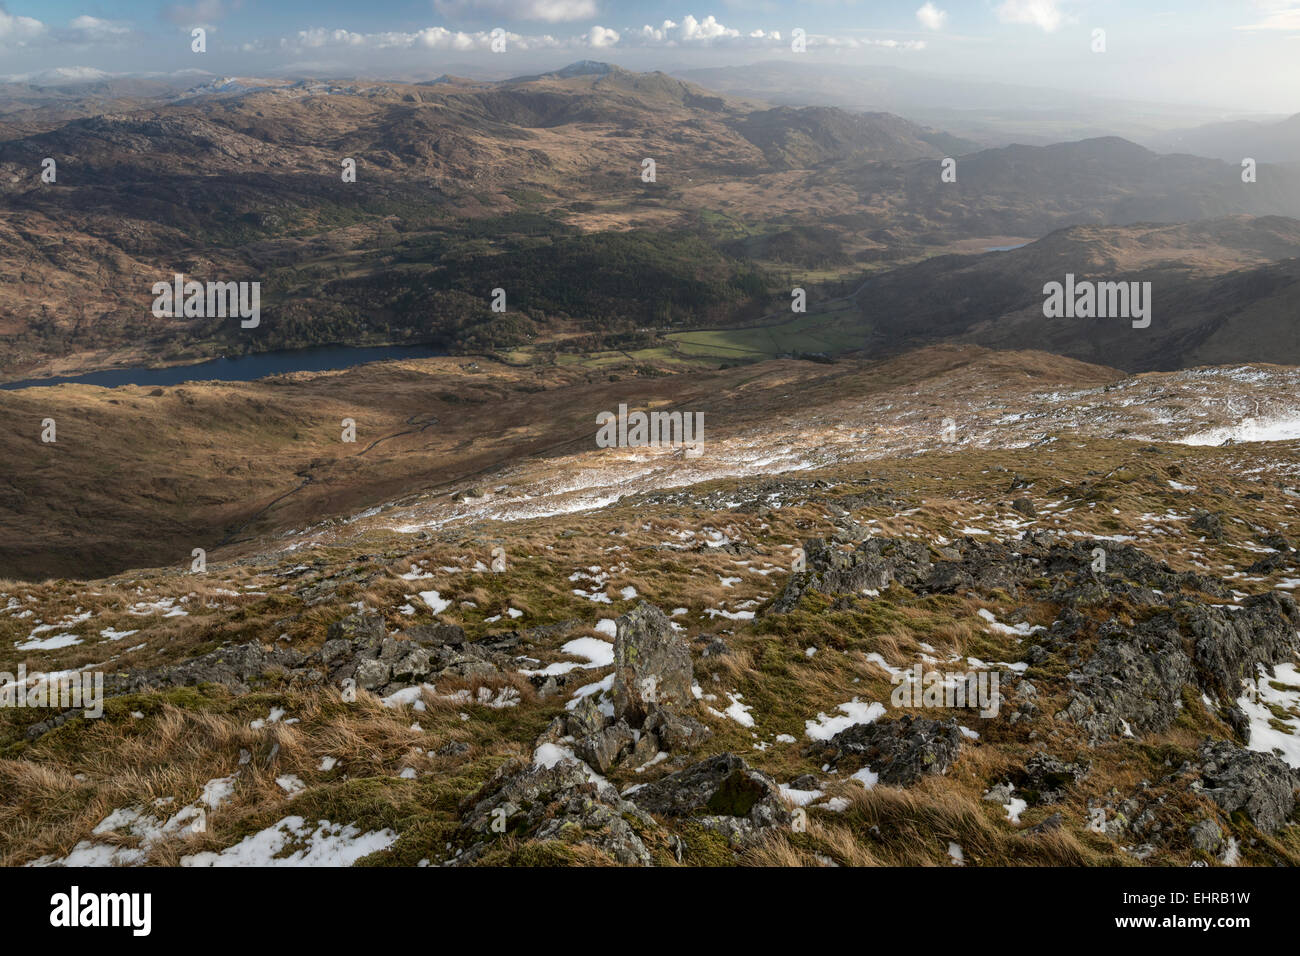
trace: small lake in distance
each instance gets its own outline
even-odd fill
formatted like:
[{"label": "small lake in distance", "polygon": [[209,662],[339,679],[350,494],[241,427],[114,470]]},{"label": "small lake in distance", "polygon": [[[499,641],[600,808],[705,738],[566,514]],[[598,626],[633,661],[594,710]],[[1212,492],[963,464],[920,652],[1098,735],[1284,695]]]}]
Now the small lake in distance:
[{"label": "small lake in distance", "polygon": [[62,384],[85,384],[109,387],[132,385],[147,387],[175,385],[193,381],[248,381],[290,372],[339,370],[376,361],[434,357],[448,354],[430,346],[405,345],[368,347],[330,346],[297,350],[266,352],[227,358],[219,358],[188,365],[159,368],[135,367],[105,370],[74,375],[0,383],[0,389],[8,390]]}]

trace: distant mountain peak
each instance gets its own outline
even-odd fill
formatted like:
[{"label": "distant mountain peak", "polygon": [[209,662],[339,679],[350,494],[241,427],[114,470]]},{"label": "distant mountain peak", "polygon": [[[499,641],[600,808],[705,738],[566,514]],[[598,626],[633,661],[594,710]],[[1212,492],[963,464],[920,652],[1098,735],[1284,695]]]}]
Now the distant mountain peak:
[{"label": "distant mountain peak", "polygon": [[620,67],[600,61],[588,60],[581,60],[570,64],[554,72],[553,75],[563,77],[590,75],[607,75],[614,72],[620,71]]}]

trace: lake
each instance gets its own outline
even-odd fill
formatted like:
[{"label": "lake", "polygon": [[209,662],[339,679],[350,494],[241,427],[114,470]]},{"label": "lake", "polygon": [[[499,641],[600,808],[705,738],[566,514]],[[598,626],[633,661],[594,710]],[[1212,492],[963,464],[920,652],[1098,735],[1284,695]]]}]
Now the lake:
[{"label": "lake", "polygon": [[248,381],[289,372],[338,370],[377,361],[434,357],[448,354],[429,345],[364,347],[333,346],[296,350],[267,352],[228,358],[220,358],[189,365],[160,368],[134,367],[106,370],[74,375],[0,383],[0,389],[8,390],[68,383],[113,387],[125,385],[148,386],[167,386],[193,381]]}]

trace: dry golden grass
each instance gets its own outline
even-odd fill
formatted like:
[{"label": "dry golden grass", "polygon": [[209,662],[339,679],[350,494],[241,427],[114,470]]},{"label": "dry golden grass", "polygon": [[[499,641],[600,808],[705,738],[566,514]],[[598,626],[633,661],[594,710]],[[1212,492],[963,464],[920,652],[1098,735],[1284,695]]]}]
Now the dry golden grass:
[{"label": "dry golden grass", "polygon": [[[1004,501],[1012,474],[1035,482],[1025,493],[1039,505],[1066,500],[1065,528],[1142,537],[1147,515],[1212,506],[1225,512],[1226,540],[1202,542],[1175,523],[1140,545],[1177,568],[1204,564],[1220,574],[1253,560],[1253,527],[1284,528],[1298,517],[1292,498],[1227,466],[1232,450],[1171,448],[1149,461],[1124,442],[1080,441],[1068,449],[979,451],[832,469],[820,475],[840,485],[779,509],[647,508],[635,499],[586,515],[479,524],[418,539],[379,532],[351,531],[326,548],[239,564],[215,562],[204,579],[159,570],[98,581],[5,582],[0,591],[40,613],[28,619],[0,613],[0,639],[25,640],[35,620],[55,621],[81,607],[96,617],[72,628],[87,640],[76,647],[25,655],[29,666],[79,667],[122,654],[112,667],[178,661],[222,642],[275,641],[282,632],[301,651],[320,645],[328,626],[356,600],[382,611],[391,630],[432,619],[416,598],[414,616],[396,610],[419,590],[435,589],[454,603],[441,617],[464,625],[471,637],[573,619],[578,625],[563,634],[525,639],[519,652],[544,662],[566,659],[561,644],[646,599],[679,614],[687,639],[721,634],[730,653],[696,660],[696,678],[707,698],[692,712],[714,730],[714,738],[683,760],[731,750],[784,783],[820,767],[803,752],[805,723],[851,699],[887,702],[893,684],[871,654],[907,668],[927,642],[941,661],[952,655],[1018,661],[1032,641],[990,632],[976,612],[988,607],[1000,621],[1050,624],[1059,611],[1036,592],[919,597],[897,587],[835,606],[814,596],[792,614],[737,620],[707,617],[707,609],[765,601],[783,588],[794,542],[828,534],[846,520],[932,540]],[[206,781],[240,770],[235,795],[210,815],[208,833],[176,835],[156,844],[153,863],[229,845],[303,806],[337,821],[396,827],[406,835],[397,861],[439,854],[456,822],[455,809],[509,755],[528,756],[536,734],[561,711],[568,694],[543,699],[518,674],[492,681],[444,681],[423,697],[424,711],[384,709],[366,695],[346,710],[334,698],[281,690],[274,682],[247,698],[145,695],[129,703],[147,713],[139,722],[120,712],[18,746],[25,723],[3,713],[9,749],[0,770],[0,860],[13,863],[66,852],[113,810],[172,796],[171,812],[196,800]],[[949,865],[947,842],[962,845],[968,865],[1020,864],[1113,865],[1134,863],[1109,839],[1087,831],[1088,809],[1140,791],[1164,796],[1172,834],[1211,810],[1167,778],[1207,733],[1226,738],[1229,728],[1194,699],[1174,727],[1156,739],[1088,748],[1075,727],[1053,717],[1066,703],[1065,689],[1051,676],[1037,677],[1041,718],[1019,726],[958,715],[981,734],[946,775],[901,792],[882,786],[869,792],[843,777],[857,768],[848,762],[824,784],[827,796],[850,801],[843,814],[810,808],[808,832],[775,835],[741,859],[759,865]],[[1016,776],[1039,749],[1067,759],[1086,754],[1094,770],[1058,804],[1031,806],[1016,827],[1000,805],[980,799],[988,788]],[[1221,824],[1257,840],[1243,850],[1250,864],[1297,858],[1294,842],[1284,834],[1271,840],[1218,816]],[[553,857],[522,844],[493,860],[524,864],[603,862],[579,846]],[[130,616],[126,606],[163,597],[189,598],[190,617]],[[498,712],[450,695],[483,687],[516,691],[518,706]],[[568,576],[594,564],[606,572],[607,605],[571,593],[594,585]],[[740,556],[693,546],[709,525],[748,546]],[[846,517],[831,505],[837,494],[878,493],[899,503],[856,505]],[[1146,476],[1172,467],[1201,489],[1190,497]],[[753,728],[709,711],[726,709],[732,693],[752,708]],[[1201,858],[1176,835],[1161,861],[1185,864]],[[509,572],[472,571],[506,540]],[[621,789],[672,768],[664,765],[647,775],[617,767],[608,777]],[[1061,831],[1029,837],[1023,831],[1059,811],[1065,820]],[[105,623],[140,631],[118,643],[91,639]],[[275,705],[302,723],[251,729]],[[287,772],[301,777],[308,789],[290,799],[274,781]],[[440,757],[431,752],[451,741],[471,746],[463,757]],[[523,618],[486,622],[509,606],[525,611]],[[705,487],[733,494],[744,482],[728,479]],[[575,671],[574,683],[597,681],[606,670]],[[402,580],[413,564],[433,573],[432,579]],[[1086,489],[1058,477],[1096,472]],[[365,781],[381,782],[382,795],[351,789]],[[1055,516],[1042,510],[1034,527],[1054,526]],[[338,758],[335,771],[319,771],[322,756]],[[1285,571],[1248,585],[1264,591]],[[636,600],[618,598],[624,585],[637,587]],[[310,567],[294,577],[279,576],[300,562]],[[103,841],[132,844],[131,836],[105,835]],[[415,781],[396,777],[407,766],[418,773]]]}]

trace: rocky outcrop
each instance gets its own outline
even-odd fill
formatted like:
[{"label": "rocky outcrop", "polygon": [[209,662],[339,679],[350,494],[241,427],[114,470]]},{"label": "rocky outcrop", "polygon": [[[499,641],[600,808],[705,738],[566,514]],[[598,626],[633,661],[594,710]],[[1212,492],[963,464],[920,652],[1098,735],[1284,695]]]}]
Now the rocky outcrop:
[{"label": "rocky outcrop", "polygon": [[1080,726],[1094,742],[1113,737],[1162,731],[1172,724],[1181,706],[1182,687],[1192,681],[1195,671],[1175,624],[1168,618],[1144,623],[1131,632],[1112,622],[1102,626],[1094,654],[1082,667],[1068,676],[1075,683],[1063,716]]},{"label": "rocky outcrop", "polygon": [[813,752],[822,753],[833,766],[846,757],[860,758],[861,764],[876,774],[879,782],[894,786],[908,786],[929,775],[946,773],[958,757],[962,744],[962,734],[954,718],[944,722],[906,715],[898,719],[886,719],[867,724],[857,724],[839,732],[824,745],[812,748]]},{"label": "rocky outcrop", "polygon": [[647,830],[655,830],[655,822],[634,804],[622,799],[609,782],[589,780],[586,769],[574,759],[563,759],[549,767],[529,766],[516,759],[505,763],[466,807],[458,833],[467,846],[452,864],[470,864],[481,857],[506,835],[538,841],[556,840],[592,846],[620,864],[650,865],[652,857],[630,820]]},{"label": "rocky outcrop", "polygon": [[1257,667],[1294,660],[1300,649],[1300,612],[1291,596],[1274,592],[1245,599],[1237,610],[1185,601],[1127,629],[1111,621],[1101,627],[1094,654],[1069,678],[1076,683],[1063,714],[1084,729],[1094,741],[1119,735],[1163,732],[1173,723],[1182,705],[1182,689],[1188,685],[1221,699],[1235,699],[1244,679],[1255,677]]},{"label": "rocky outcrop", "polygon": [[1300,775],[1276,756],[1243,749],[1227,741],[1207,741],[1201,745],[1199,753],[1200,788],[1202,792],[1229,814],[1243,810],[1258,828],[1267,833],[1273,833],[1288,820],[1295,808],[1295,791],[1300,785]]},{"label": "rocky outcrop", "polygon": [[1060,803],[1067,798],[1069,790],[1083,780],[1090,771],[1090,764],[1083,760],[1069,762],[1040,751],[1027,761],[1019,782],[1019,789],[1027,794],[1035,805]]},{"label": "rocky outcrop", "polygon": [[576,755],[602,774],[625,761],[637,767],[663,752],[670,753],[685,751],[711,736],[709,729],[685,710],[695,704],[692,692],[693,672],[689,644],[661,610],[646,602],[616,620],[615,665],[612,688],[613,714],[606,717],[592,696],[580,699],[563,721]]},{"label": "rocky outcrop", "polygon": [[179,686],[191,686],[206,683],[219,683],[227,686],[237,693],[244,693],[279,675],[289,676],[307,669],[307,660],[303,654],[279,645],[267,648],[258,643],[252,643],[223,647],[180,664],[150,669],[131,674],[111,675],[106,679],[106,692],[112,695]]},{"label": "rocky outcrop", "polygon": [[305,653],[277,644],[268,647],[256,642],[224,647],[180,664],[106,677],[106,693],[113,695],[177,686],[220,683],[240,694],[279,678],[298,686],[341,686],[351,678],[357,688],[384,696],[415,683],[453,676],[462,678],[498,676],[511,660],[510,652],[518,645],[518,635],[499,635],[471,642],[459,626],[440,624],[412,626],[399,637],[390,636],[379,613],[358,611],[330,624],[323,645],[315,652]]},{"label": "rocky outcrop", "polygon": [[748,766],[744,760],[730,753],[724,753],[704,760],[631,791],[627,798],[643,810],[665,817],[688,817],[705,826],[726,834],[734,842],[742,842],[769,827],[789,825],[792,817],[781,798],[779,787],[771,777]]},{"label": "rocky outcrop", "polygon": [[1230,588],[1214,578],[1174,570],[1129,544],[1104,541],[1063,541],[1046,532],[1028,531],[1019,540],[1004,542],[967,537],[935,549],[910,539],[867,538],[846,549],[819,538],[804,541],[805,569],[792,573],[782,594],[774,600],[767,613],[787,613],[795,608],[804,594],[812,590],[830,596],[861,594],[864,590],[880,590],[895,582],[918,593],[951,593],[967,589],[1015,591],[1047,581],[1052,600],[1061,604],[1087,604],[1118,596],[1146,606],[1167,602],[1162,594],[1203,593],[1226,598]]}]

